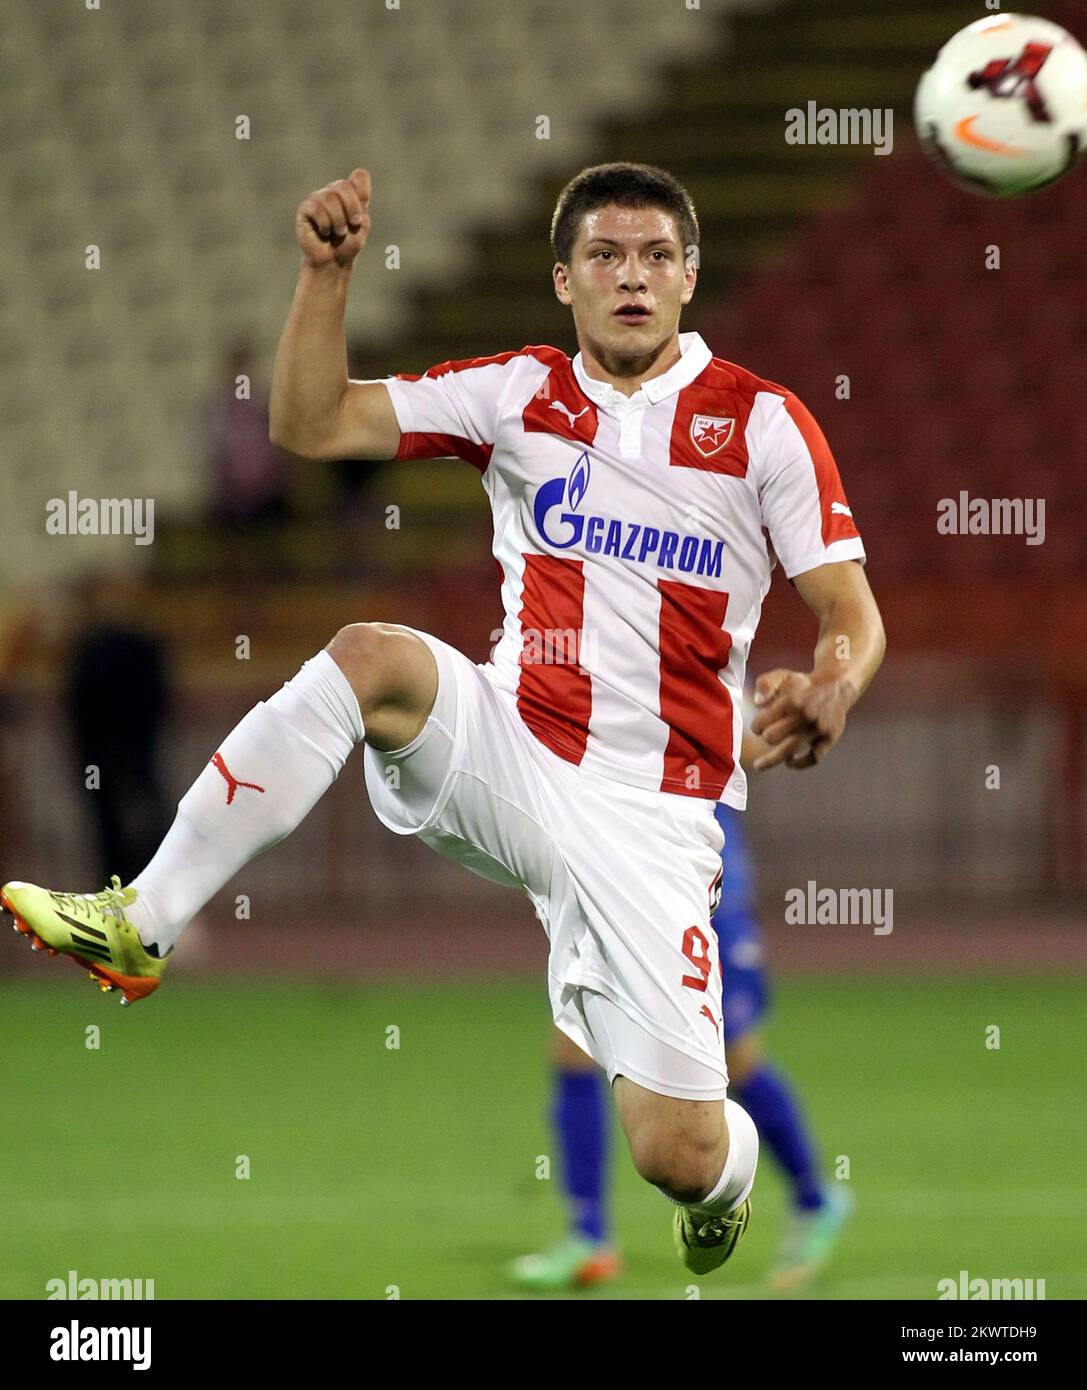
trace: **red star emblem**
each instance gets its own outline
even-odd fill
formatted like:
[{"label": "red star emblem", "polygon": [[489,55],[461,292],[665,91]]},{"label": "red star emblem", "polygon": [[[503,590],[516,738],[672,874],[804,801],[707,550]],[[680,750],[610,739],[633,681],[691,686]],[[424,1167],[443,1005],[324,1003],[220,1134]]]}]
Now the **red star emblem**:
[{"label": "red star emblem", "polygon": [[703,415],[693,415],[690,427],[690,438],[695,447],[703,457],[709,457],[723,449],[731,440],[735,426],[735,419],[731,417],[711,417]]}]

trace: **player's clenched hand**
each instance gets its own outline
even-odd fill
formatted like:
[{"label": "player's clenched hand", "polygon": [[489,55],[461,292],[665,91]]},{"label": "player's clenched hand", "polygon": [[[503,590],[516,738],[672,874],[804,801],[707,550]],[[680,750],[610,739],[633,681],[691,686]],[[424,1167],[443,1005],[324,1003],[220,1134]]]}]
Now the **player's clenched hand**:
[{"label": "player's clenched hand", "polygon": [[847,683],[832,679],[815,680],[809,674],[779,669],[762,674],[755,683],[756,714],[750,729],[772,747],[752,764],[755,770],[761,771],[782,763],[794,769],[803,769],[820,763],[841,736],[854,695]]},{"label": "player's clenched hand", "polygon": [[369,202],[371,194],[371,180],[367,170],[359,168],[353,171],[349,178],[336,181],[312,193],[297,206],[296,229],[299,244],[307,263],[317,268],[335,263],[343,267],[349,266],[362,249],[370,229]]}]

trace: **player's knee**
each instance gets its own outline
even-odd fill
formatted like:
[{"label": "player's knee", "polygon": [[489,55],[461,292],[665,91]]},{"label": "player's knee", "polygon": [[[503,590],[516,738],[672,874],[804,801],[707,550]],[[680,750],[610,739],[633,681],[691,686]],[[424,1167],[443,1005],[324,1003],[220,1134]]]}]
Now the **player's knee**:
[{"label": "player's knee", "polygon": [[349,624],[338,631],[327,649],[347,677],[354,691],[364,718],[375,707],[388,699],[396,663],[394,647],[396,642],[412,635],[392,624],[374,622]]},{"label": "player's knee", "polygon": [[642,1178],[678,1202],[689,1203],[703,1199],[713,1190],[720,1178],[724,1164],[719,1142],[697,1141],[687,1136],[662,1132],[643,1137],[640,1141],[631,1145],[632,1156],[636,1168]]}]

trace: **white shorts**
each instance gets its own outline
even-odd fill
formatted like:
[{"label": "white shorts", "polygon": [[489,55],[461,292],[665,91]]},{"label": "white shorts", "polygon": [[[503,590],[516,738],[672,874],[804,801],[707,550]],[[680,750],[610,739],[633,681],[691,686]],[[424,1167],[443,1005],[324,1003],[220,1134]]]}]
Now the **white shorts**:
[{"label": "white shorts", "polygon": [[517,713],[515,698],[492,683],[490,671],[430,634],[411,629],[430,647],[438,666],[438,688],[432,712],[412,744],[389,754],[364,746],[365,781],[374,812],[397,834],[411,834],[487,879],[524,890],[550,938],[549,993],[555,1024],[614,1078],[620,1074],[656,1093],[687,1099],[724,1099],[728,1080],[721,1030],[721,976],[710,899],[724,841],[710,800],[630,787],[566,762],[536,739]]}]

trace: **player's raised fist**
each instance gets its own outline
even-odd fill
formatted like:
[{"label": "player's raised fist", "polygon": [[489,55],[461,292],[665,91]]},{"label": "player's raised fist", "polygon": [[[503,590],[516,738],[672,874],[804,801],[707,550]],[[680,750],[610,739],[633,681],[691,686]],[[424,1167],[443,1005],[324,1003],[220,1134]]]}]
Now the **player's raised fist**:
[{"label": "player's raised fist", "polygon": [[364,246],[371,224],[369,209],[371,182],[368,171],[357,167],[347,179],[338,180],[312,193],[298,205],[296,216],[296,231],[299,245],[307,262],[317,268],[333,264],[348,267]]}]

